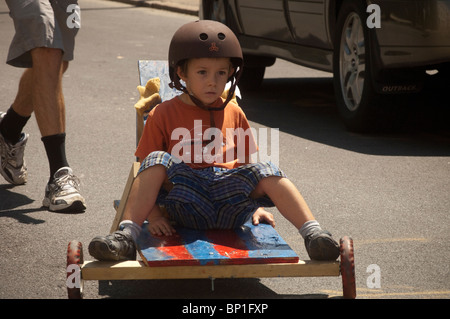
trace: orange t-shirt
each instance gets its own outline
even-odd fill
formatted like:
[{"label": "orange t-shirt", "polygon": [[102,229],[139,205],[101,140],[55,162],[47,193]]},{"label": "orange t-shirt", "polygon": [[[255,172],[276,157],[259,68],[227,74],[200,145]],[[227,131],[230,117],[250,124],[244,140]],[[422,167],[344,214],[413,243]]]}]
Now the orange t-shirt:
[{"label": "orange t-shirt", "polygon": [[[154,151],[164,151],[169,153],[178,160],[184,162],[193,168],[202,168],[212,166],[222,167],[230,169],[248,163],[250,156],[258,151],[252,130],[242,109],[237,105],[231,102],[222,111],[212,111],[216,128],[210,128],[210,111],[182,102],[179,97],[175,97],[158,105],[150,112],[135,154],[141,162],[149,154]],[[211,107],[220,107],[224,100],[220,98]],[[211,138],[212,134],[215,138],[212,142]]]}]

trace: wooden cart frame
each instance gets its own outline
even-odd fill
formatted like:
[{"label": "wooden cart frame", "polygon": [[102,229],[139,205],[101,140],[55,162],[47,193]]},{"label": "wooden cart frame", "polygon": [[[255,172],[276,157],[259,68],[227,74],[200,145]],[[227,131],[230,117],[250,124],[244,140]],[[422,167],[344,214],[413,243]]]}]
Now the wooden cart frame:
[{"label": "wooden cart frame", "polygon": [[[67,253],[67,289],[69,298],[83,298],[83,280],[131,280],[174,279],[258,278],[269,277],[305,277],[342,276],[343,298],[355,298],[356,294],[353,240],[347,236],[340,239],[340,260],[323,262],[297,259],[293,262],[283,262],[224,264],[216,264],[160,266],[149,266],[144,257],[140,260],[115,262],[95,261],[84,261],[83,247],[81,242],[74,240],[69,243]],[[166,61],[155,61],[139,60],[140,85],[139,90],[141,94],[141,103],[136,104],[137,112],[136,136],[138,141],[142,133],[145,115],[151,107],[160,102],[161,97],[164,101],[178,94],[165,85],[169,82]],[[111,227],[111,233],[118,229],[132,184],[139,168],[139,163],[135,162],[132,166],[121,200],[115,202],[116,214]],[[149,91],[149,85],[153,85],[149,80],[158,78],[161,84],[157,95]],[[139,249],[140,257],[144,256]]]}]

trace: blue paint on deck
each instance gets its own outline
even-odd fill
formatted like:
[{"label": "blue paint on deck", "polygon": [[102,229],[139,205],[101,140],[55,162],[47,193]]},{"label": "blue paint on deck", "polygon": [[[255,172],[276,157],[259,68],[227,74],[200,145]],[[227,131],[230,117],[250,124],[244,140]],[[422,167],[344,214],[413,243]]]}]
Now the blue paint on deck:
[{"label": "blue paint on deck", "polygon": [[138,245],[145,260],[151,265],[203,265],[236,264],[271,263],[290,262],[298,262],[298,256],[270,225],[262,224],[255,226],[248,222],[240,228],[233,230],[216,230],[200,231],[186,228],[178,227],[176,235],[155,237],[150,234],[147,228],[147,224],[143,224],[143,230],[138,241]]}]

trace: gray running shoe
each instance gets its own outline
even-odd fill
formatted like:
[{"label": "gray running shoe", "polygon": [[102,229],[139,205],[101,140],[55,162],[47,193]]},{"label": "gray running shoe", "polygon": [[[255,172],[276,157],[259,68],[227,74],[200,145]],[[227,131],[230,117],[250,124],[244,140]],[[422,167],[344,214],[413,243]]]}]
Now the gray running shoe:
[{"label": "gray running shoe", "polygon": [[132,260],[136,260],[136,247],[132,237],[128,234],[122,231],[116,231],[111,234],[106,236],[98,236],[93,239],[92,240],[89,245],[88,248],[90,255],[97,259],[101,261],[109,261]]},{"label": "gray running shoe", "polygon": [[340,256],[340,251],[339,244],[333,239],[331,234],[328,231],[323,230],[317,231],[311,234],[305,238],[305,246],[309,256],[312,260],[316,260],[329,261],[335,260]]},{"label": "gray running shoe", "polygon": [[[27,183],[27,171],[26,164],[24,158],[24,151],[26,144],[28,140],[28,134],[21,133],[23,134],[19,142],[13,145],[6,141],[0,132],[0,174],[10,183],[14,185],[21,185]],[[6,113],[0,113],[0,122],[4,117]]]},{"label": "gray running shoe", "polygon": [[58,212],[77,213],[84,211],[86,207],[84,198],[79,194],[79,180],[73,173],[72,169],[69,167],[62,167],[54,175],[54,181],[46,185],[45,195],[42,205],[52,211]]}]

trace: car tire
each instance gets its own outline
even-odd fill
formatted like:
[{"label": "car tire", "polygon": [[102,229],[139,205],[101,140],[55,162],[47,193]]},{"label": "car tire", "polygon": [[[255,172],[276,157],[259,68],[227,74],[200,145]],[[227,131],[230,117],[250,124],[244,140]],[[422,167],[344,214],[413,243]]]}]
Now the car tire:
[{"label": "car tire", "polygon": [[258,67],[247,67],[244,65],[243,71],[238,85],[240,89],[244,92],[257,90],[261,85],[263,81],[266,68],[262,66]]},{"label": "car tire", "polygon": [[261,85],[263,81],[266,68],[271,66],[276,62],[276,58],[268,56],[261,56],[250,54],[244,54],[244,65],[242,75],[239,82],[239,88],[244,91],[250,91],[257,90]]},{"label": "car tire", "polygon": [[366,15],[363,1],[348,0],[343,2],[338,15],[333,57],[333,82],[334,84],[338,110],[343,121],[348,130],[356,132],[367,132],[376,128],[376,124],[379,120],[377,114],[380,96],[374,90],[372,74],[371,53],[368,28],[365,25]]}]

